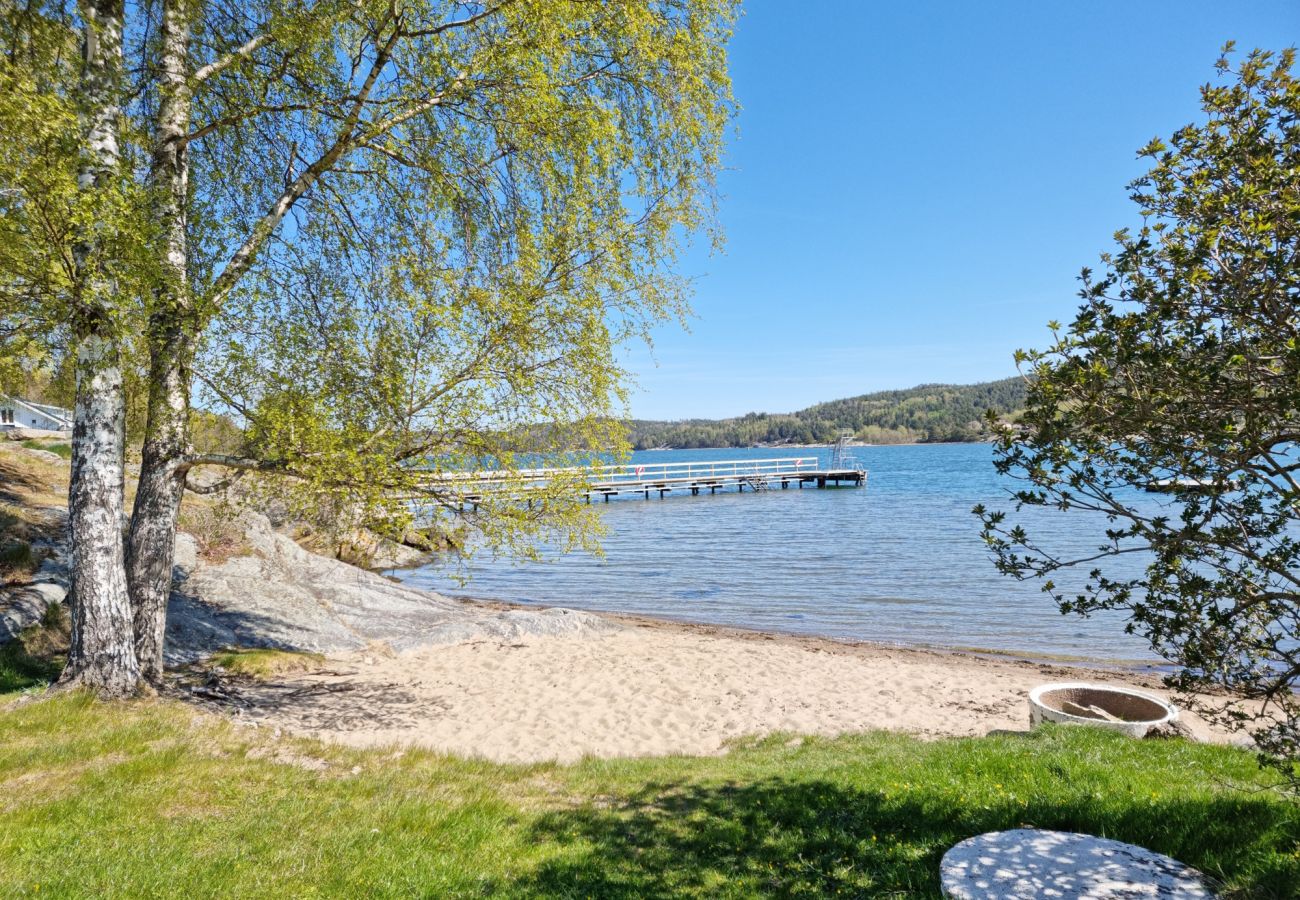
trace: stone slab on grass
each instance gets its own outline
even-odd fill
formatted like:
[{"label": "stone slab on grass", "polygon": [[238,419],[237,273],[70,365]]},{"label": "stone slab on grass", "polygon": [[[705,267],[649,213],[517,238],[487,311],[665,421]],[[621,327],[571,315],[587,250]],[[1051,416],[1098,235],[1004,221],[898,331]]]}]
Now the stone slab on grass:
[{"label": "stone slab on grass", "polygon": [[946,853],[941,863],[942,888],[945,896],[962,900],[1122,900],[1157,897],[1163,900],[1197,900],[1214,896],[1201,873],[1175,860],[1134,845],[1088,835],[1036,829],[1017,829],[979,835],[957,844]]}]

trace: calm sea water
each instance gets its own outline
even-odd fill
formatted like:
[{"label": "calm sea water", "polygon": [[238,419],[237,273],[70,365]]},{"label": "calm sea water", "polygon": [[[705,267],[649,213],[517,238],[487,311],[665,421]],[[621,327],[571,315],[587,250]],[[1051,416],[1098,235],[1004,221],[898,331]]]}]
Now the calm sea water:
[{"label": "calm sea water", "polygon": [[[996,572],[979,537],[979,523],[969,510],[978,503],[1007,509],[1007,483],[993,470],[991,446],[970,444],[854,448],[854,456],[870,472],[867,488],[773,490],[768,492],[617,500],[601,507],[609,530],[601,559],[585,553],[551,554],[540,564],[475,556],[467,584],[455,581],[453,560],[395,573],[410,584],[454,595],[665,617],[673,619],[909,645],[974,648],[1128,661],[1153,659],[1144,641],[1123,632],[1123,620],[1116,615],[1063,616],[1036,583],[1020,583]],[[1037,511],[1031,520],[1059,547],[1086,550],[1098,546],[1105,523],[1086,515]],[[635,454],[635,463],[817,456],[829,461],[829,449],[769,449],[650,451]]]}]

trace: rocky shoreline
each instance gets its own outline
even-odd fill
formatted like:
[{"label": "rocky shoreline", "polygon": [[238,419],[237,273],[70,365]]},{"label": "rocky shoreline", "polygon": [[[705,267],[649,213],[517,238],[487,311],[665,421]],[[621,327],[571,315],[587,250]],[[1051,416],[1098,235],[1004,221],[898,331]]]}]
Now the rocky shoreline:
[{"label": "rocky shoreline", "polygon": [[332,654],[360,650],[380,642],[395,651],[483,638],[509,639],[527,635],[575,635],[616,630],[621,626],[606,618],[589,613],[560,608],[531,611],[480,607],[403,586],[382,576],[344,562],[314,554],[273,529],[264,515],[244,512],[242,520],[251,553],[213,565],[199,562],[191,540],[183,534],[178,540],[176,584],[169,609],[166,652],[168,664],[191,663],[226,647],[260,647]]},{"label": "rocky shoreline", "polygon": [[[245,511],[240,519],[249,553],[214,564],[201,561],[195,539],[182,532],[177,537],[173,591],[169,605],[165,652],[167,665],[191,664],[229,647],[266,648],[339,654],[383,644],[393,652],[483,638],[512,639],[524,636],[568,636],[615,631],[622,627],[611,619],[585,612],[560,608],[521,610],[471,604],[403,586],[392,580],[344,562],[314,554],[273,528],[265,515]],[[27,582],[6,587],[0,607],[0,644],[13,639],[41,620],[48,606],[65,602],[68,589],[66,547],[59,541],[40,548],[45,557]]]}]

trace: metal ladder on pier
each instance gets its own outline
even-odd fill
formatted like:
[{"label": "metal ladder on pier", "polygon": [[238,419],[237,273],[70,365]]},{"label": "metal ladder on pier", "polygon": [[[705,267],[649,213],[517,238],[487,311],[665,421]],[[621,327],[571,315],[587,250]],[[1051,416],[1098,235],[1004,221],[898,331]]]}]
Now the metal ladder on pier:
[{"label": "metal ladder on pier", "polygon": [[831,470],[845,470],[858,468],[857,460],[849,451],[855,433],[850,430],[841,430],[833,447],[830,464]]}]

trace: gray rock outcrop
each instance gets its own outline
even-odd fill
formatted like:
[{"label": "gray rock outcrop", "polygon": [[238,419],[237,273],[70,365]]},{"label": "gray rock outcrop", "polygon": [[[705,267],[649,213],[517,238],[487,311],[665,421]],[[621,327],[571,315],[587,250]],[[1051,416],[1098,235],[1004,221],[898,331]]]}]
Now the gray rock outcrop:
[{"label": "gray rock outcrop", "polygon": [[0,432],[0,436],[7,440],[16,442],[35,439],[58,439],[67,440],[72,438],[72,432],[64,430],[48,430],[22,426],[6,428]]},{"label": "gray rock outcrop", "polygon": [[192,662],[226,646],[283,648],[328,653],[361,649],[380,641],[395,650],[481,638],[509,639],[527,635],[584,635],[619,629],[613,621],[588,613],[560,608],[536,610],[494,610],[408,588],[376,574],[308,552],[286,536],[274,531],[265,516],[249,513],[245,515],[246,537],[254,555],[234,558],[218,565],[197,564],[187,572],[180,552],[177,557],[178,584],[169,607],[166,652],[168,663]]},{"label": "gray rock outcrop", "polygon": [[67,568],[59,555],[50,555],[43,560],[28,583],[6,588],[0,602],[0,645],[18,637],[20,633],[40,620],[49,605],[62,603],[66,599],[68,578]]},{"label": "gray rock outcrop", "polygon": [[[507,640],[529,635],[591,635],[618,630],[621,626],[597,615],[568,609],[497,610],[405,587],[374,573],[308,552],[288,537],[273,530],[266,516],[245,512],[242,522],[252,554],[213,565],[201,561],[196,542],[189,534],[178,534],[174,562],[175,585],[169,605],[165,650],[166,661],[171,665],[196,661],[226,647],[261,647],[333,653],[363,649],[380,642],[395,650],[485,638]],[[41,618],[48,604],[64,602],[69,585],[62,546],[54,546],[28,584],[6,588],[0,599],[0,644],[12,639]]]}]

